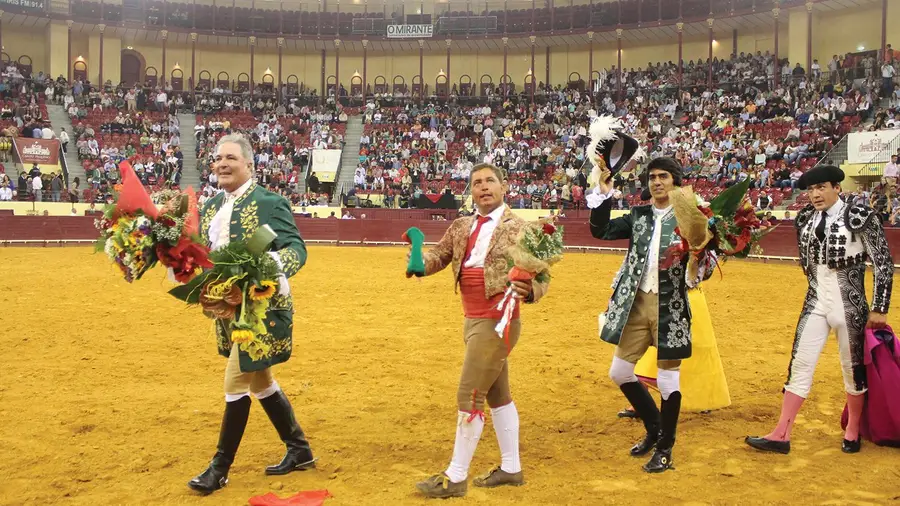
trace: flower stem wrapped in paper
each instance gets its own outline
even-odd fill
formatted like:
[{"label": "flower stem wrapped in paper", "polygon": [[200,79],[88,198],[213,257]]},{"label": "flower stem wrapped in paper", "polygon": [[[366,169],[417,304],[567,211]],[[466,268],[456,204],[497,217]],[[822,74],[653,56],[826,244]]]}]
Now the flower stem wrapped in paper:
[{"label": "flower stem wrapped in paper", "polygon": [[230,329],[232,342],[237,344],[255,360],[268,353],[267,345],[259,338],[267,333],[265,319],[271,297],[277,292],[279,271],[277,263],[267,252],[269,246],[278,235],[267,225],[262,225],[249,240],[233,242],[210,253],[212,268],[205,271],[188,282],[169,291],[171,295],[191,305],[199,304],[207,316],[213,319],[223,320]]},{"label": "flower stem wrapped in paper", "polygon": [[[508,281],[527,281],[531,280],[541,283],[549,281],[550,277],[549,268],[562,259],[563,247],[563,227],[555,225],[553,218],[546,218],[534,222],[530,222],[523,226],[518,234],[515,246],[510,249],[508,256],[510,267],[507,277]],[[509,354],[509,324],[519,301],[510,285],[497,307],[502,313],[501,321],[494,327],[499,336],[504,339]]]},{"label": "flower stem wrapped in paper", "polygon": [[668,249],[663,265],[668,267],[686,255],[690,255],[688,263],[688,278],[695,279],[698,273],[700,260],[706,252],[713,252],[724,260],[730,257],[744,258],[753,253],[761,253],[759,242],[765,235],[775,228],[763,226],[757,217],[756,209],[750,204],[747,193],[750,183],[748,179],[729,188],[722,192],[707,205],[693,193],[692,187],[676,188],[669,195],[678,226],[677,231],[682,238],[682,242]]}]

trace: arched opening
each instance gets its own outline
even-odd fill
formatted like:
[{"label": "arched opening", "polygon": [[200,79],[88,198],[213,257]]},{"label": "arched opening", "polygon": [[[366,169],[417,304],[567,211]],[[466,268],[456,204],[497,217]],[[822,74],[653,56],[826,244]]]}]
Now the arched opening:
[{"label": "arched opening", "polygon": [[412,95],[415,97],[422,97],[424,92],[423,88],[422,77],[421,75],[415,75],[412,79]]},{"label": "arched opening", "polygon": [[467,74],[463,74],[459,80],[459,92],[460,96],[472,96],[472,90],[473,90],[471,77]]},{"label": "arched opening", "polygon": [[19,71],[26,79],[31,78],[33,61],[30,56],[25,55],[19,56],[18,63]]},{"label": "arched opening", "polygon": [[73,79],[77,81],[87,81],[87,64],[83,61],[78,60],[73,65]]},{"label": "arched opening", "polygon": [[250,89],[250,78],[249,74],[245,73],[239,73],[237,81],[237,92],[242,93],[248,92]]},{"label": "arched opening", "polygon": [[585,83],[578,72],[571,72],[568,78],[568,88],[580,91],[584,91],[585,87]]},{"label": "arched opening", "polygon": [[489,90],[493,90],[493,84],[492,77],[487,74],[483,74],[480,79],[480,96],[486,96],[489,94]]},{"label": "arched opening", "polygon": [[172,70],[170,77],[170,83],[172,87],[173,91],[184,91],[184,76],[183,71],[179,68],[177,68]]},{"label": "arched opening", "polygon": [[198,83],[199,91],[207,92],[211,91],[212,86],[212,82],[211,73],[206,70],[202,70],[198,76]]},{"label": "arched opening", "polygon": [[148,88],[155,88],[158,83],[158,70],[154,67],[150,66],[145,68],[145,76],[144,74],[145,82],[145,86]]},{"label": "arched opening", "polygon": [[231,88],[230,75],[224,71],[220,71],[217,75],[216,80],[216,84],[217,88],[224,90],[230,90]]},{"label": "arched opening", "polygon": [[384,94],[388,93],[388,88],[386,79],[383,75],[379,75],[375,77],[374,84],[374,92],[377,94]]},{"label": "arched opening", "polygon": [[300,88],[299,83],[299,79],[297,75],[293,74],[288,76],[286,81],[287,93],[290,96],[298,96]]},{"label": "arched opening", "polygon": [[393,92],[398,93],[407,94],[407,87],[405,79],[402,75],[395,75],[392,82]]},{"label": "arched opening", "polygon": [[146,60],[139,52],[127,49],[123,49],[121,55],[121,80],[124,85],[129,87],[144,82],[145,78],[144,70],[146,67]]}]

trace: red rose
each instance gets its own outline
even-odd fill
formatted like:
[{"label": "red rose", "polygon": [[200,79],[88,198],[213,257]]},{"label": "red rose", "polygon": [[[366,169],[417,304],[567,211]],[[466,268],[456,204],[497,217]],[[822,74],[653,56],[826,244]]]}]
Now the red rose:
[{"label": "red rose", "polygon": [[162,264],[173,269],[174,276],[177,281],[182,283],[186,283],[194,277],[198,268],[212,268],[213,264],[208,257],[208,249],[192,241],[186,237],[182,237],[176,246],[172,247],[168,247],[163,243],[157,244],[157,255]]},{"label": "red rose", "polygon": [[548,223],[543,224],[542,230],[544,234],[548,235],[552,235],[556,230],[556,228],[554,224],[548,222]]}]

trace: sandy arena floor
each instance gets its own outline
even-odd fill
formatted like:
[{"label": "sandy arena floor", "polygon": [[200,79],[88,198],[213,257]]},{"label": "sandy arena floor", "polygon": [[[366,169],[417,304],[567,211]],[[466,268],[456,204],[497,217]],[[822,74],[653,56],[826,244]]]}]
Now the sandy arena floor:
[{"label": "sandy arena floor", "polygon": [[[0,249],[0,265],[4,265],[0,343],[5,355],[0,394],[0,504],[147,505],[180,504],[241,505],[252,495],[327,488],[334,496],[326,505],[421,504],[413,483],[446,467],[452,448],[455,419],[455,392],[462,356],[460,305],[447,272],[421,281],[403,278],[405,250],[398,248],[311,247],[309,264],[292,282],[297,310],[293,359],[276,369],[276,378],[290,397],[320,461],[318,471],[268,478],[263,466],[278,463],[284,449],[261,408],[255,406],[227,488],[205,499],[189,491],[185,482],[204,469],[214,452],[222,410],[223,359],[216,355],[210,322],[166,294],[167,285],[160,270],[134,285],[125,284],[104,257],[83,249]],[[642,432],[638,423],[615,418],[625,401],[606,375],[614,348],[598,340],[595,317],[605,306],[620,256],[571,253],[555,270],[550,292],[541,304],[523,311],[524,334],[511,359],[513,390],[522,421],[521,446],[527,486],[487,491],[470,487],[465,503],[540,504],[883,504],[900,499],[900,451],[867,444],[856,457],[841,454],[839,417],[843,401],[835,341],[828,342],[811,397],[798,419],[791,456],[769,455],[749,450],[742,441],[744,435],[765,433],[776,422],[793,330],[807,284],[798,266],[731,262],[706,287],[733,401],[731,408],[705,415],[684,414],[674,455],[677,471],[649,477],[626,451]],[[496,441],[489,423],[471,469],[477,475],[499,461]],[[895,308],[890,322],[899,324]]]}]

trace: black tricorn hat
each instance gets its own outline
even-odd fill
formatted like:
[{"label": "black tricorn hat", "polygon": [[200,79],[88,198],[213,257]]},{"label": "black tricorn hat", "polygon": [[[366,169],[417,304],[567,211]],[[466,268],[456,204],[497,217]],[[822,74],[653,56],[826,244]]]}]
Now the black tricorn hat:
[{"label": "black tricorn hat", "polygon": [[822,183],[829,182],[834,184],[838,184],[844,180],[845,176],[844,172],[836,166],[830,165],[822,165],[811,168],[799,178],[798,183],[799,189],[804,190],[810,186]]},{"label": "black tricorn hat", "polygon": [[625,167],[628,162],[638,153],[640,146],[637,140],[621,132],[623,127],[620,119],[609,116],[598,116],[592,121],[589,131],[590,142],[587,152],[589,157],[594,153],[603,159],[610,171],[610,176],[614,176]]}]

